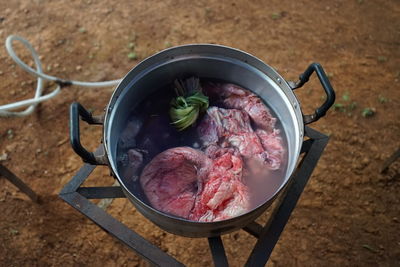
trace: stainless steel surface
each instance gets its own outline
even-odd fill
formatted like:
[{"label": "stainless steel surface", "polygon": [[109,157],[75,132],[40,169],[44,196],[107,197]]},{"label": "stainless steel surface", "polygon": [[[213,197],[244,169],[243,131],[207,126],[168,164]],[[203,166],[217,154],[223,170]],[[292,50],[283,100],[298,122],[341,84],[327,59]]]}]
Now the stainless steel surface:
[{"label": "stainless steel surface", "polygon": [[297,163],[303,137],[304,128],[300,106],[288,83],[272,68],[255,57],[242,51],[222,46],[201,44],[176,47],[165,50],[143,61],[129,72],[117,87],[106,109],[103,140],[111,169],[123,188],[127,196],[142,214],[167,231],[185,236],[200,237],[219,235],[242,227],[257,217],[270,205],[272,198],[254,210],[238,217],[219,222],[206,223],[189,221],[162,213],[154,209],[145,203],[129,190],[124,179],[118,172],[116,159],[118,139],[132,110],[148,95],[172,81],[177,77],[184,75],[194,75],[204,78],[220,79],[234,83],[252,91],[262,98],[277,115],[282,124],[285,133],[288,146],[288,163],[285,175],[284,181],[275,194],[282,189],[289,179]]}]

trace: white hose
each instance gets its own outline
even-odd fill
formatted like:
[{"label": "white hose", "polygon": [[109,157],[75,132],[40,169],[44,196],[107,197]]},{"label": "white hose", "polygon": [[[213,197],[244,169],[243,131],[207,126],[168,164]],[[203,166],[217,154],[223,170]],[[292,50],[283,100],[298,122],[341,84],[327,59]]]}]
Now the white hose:
[{"label": "white hose", "polygon": [[[122,79],[99,82],[88,82],[69,80],[62,79],[54,76],[48,75],[43,72],[42,65],[38,55],[36,51],[29,42],[20,36],[11,35],[6,38],[6,47],[7,51],[13,60],[23,69],[29,73],[37,77],[37,85],[35,94],[33,98],[12,103],[0,106],[0,117],[22,117],[31,114],[34,110],[37,104],[52,98],[59,94],[62,86],[76,85],[86,87],[105,87],[117,85]],[[13,41],[20,41],[30,52],[35,64],[36,68],[35,70],[23,62],[16,54],[12,46]],[[42,95],[44,80],[54,81],[58,86],[51,92],[45,95]],[[12,111],[12,110],[24,107],[30,106],[23,111]]]}]

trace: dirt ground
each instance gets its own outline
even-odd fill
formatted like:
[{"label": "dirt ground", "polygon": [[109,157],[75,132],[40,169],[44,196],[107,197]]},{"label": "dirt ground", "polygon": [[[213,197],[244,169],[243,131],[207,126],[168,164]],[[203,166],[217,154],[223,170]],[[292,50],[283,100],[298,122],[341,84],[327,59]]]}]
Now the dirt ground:
[{"label": "dirt ground", "polygon": [[[231,46],[249,52],[275,68],[288,80],[295,80],[312,61],[320,62],[326,70],[337,93],[336,106],[327,115],[312,127],[331,136],[330,141],[270,259],[268,266],[399,266],[400,262],[400,161],[395,162],[385,174],[378,173],[382,163],[400,146],[400,2],[395,0],[361,0],[299,1],[290,0],[252,1],[185,1],[181,0],[149,1],[94,1],[90,0],[56,1],[35,0],[13,1],[0,0],[0,41],[12,34],[18,34],[29,40],[40,54],[47,73],[71,79],[96,81],[120,78],[141,60],[166,47],[189,43],[216,43]],[[35,113],[25,118],[0,118],[0,163],[11,169],[41,196],[42,204],[33,203],[6,180],[0,178],[0,261],[2,266],[143,266],[145,261],[58,198],[58,193],[83,164],[68,143],[68,111],[70,103],[76,100],[100,115],[114,89],[68,87],[56,98],[40,105]],[[142,217],[126,199],[117,199],[108,207],[109,212],[188,266],[209,266],[212,262],[206,239],[192,239],[175,236],[164,232]],[[15,65],[2,46],[0,50],[0,104],[33,96],[35,79]],[[243,266],[256,240],[243,230],[223,237],[230,264],[234,266]],[[304,112],[309,113],[322,102],[322,90],[313,78],[310,83],[297,91]],[[101,128],[82,126],[83,143],[92,150],[100,143]],[[106,167],[98,167],[87,185],[112,185],[113,181]],[[19,44],[17,51],[26,62],[33,62]]]}]

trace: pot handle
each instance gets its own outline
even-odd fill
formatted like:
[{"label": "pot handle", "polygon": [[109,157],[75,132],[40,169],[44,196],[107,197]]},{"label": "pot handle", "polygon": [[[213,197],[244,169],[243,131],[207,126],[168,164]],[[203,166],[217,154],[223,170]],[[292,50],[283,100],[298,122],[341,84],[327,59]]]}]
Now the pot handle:
[{"label": "pot handle", "polygon": [[306,70],[304,73],[299,76],[299,80],[292,89],[294,90],[299,88],[303,86],[307,82],[308,82],[311,75],[315,71],[322,86],[327,96],[325,101],[320,107],[315,110],[314,114],[308,115],[303,114],[303,118],[304,124],[308,124],[316,121],[325,115],[329,108],[334,104],[335,100],[335,93],[331,85],[329,80],[322,67],[319,63],[312,63]]},{"label": "pot handle", "polygon": [[106,157],[104,152],[102,155],[96,155],[92,152],[87,151],[81,144],[80,140],[80,136],[79,117],[81,117],[83,121],[85,121],[89,124],[95,124],[100,125],[104,122],[101,117],[94,116],[88,111],[78,102],[73,102],[70,107],[70,142],[73,149],[82,159],[85,162],[94,165],[107,165]]}]

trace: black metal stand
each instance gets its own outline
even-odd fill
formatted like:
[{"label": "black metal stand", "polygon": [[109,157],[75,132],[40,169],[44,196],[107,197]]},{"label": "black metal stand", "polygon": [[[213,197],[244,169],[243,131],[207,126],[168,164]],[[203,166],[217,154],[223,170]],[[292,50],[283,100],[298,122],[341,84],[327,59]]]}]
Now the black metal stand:
[{"label": "black metal stand", "polygon": [[27,185],[13,173],[8,169],[4,166],[0,164],[0,177],[3,177],[9,181],[13,184],[21,191],[29,197],[32,201],[37,202],[38,202],[39,199],[36,193]]},{"label": "black metal stand", "polygon": [[[246,263],[246,266],[264,266],[268,260],[273,250],[313,171],[328,142],[328,137],[310,128],[305,127],[305,135],[310,138],[303,142],[301,154],[304,154],[295,172],[292,176],[286,188],[283,192],[271,214],[267,223],[263,226],[254,221],[243,229],[257,238],[257,242],[252,251]],[[114,218],[106,212],[87,199],[116,198],[121,198],[125,197],[120,187],[80,187],[96,167],[86,163],[63,189],[60,193],[60,197],[70,205],[86,216],[106,231],[129,247],[152,264],[160,266],[185,266],[180,262],[160,249]],[[216,237],[208,238],[210,248],[215,266],[228,266],[228,262],[221,237]]]},{"label": "black metal stand", "polygon": [[385,173],[383,172],[387,171],[391,164],[395,162],[399,157],[400,159],[400,148],[392,154],[383,164],[381,168],[380,173]]}]

